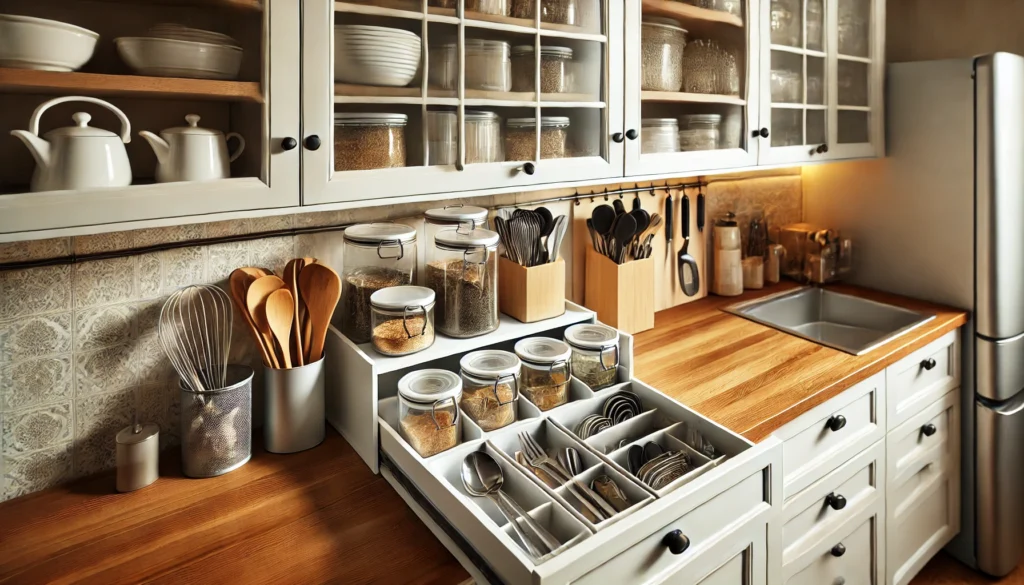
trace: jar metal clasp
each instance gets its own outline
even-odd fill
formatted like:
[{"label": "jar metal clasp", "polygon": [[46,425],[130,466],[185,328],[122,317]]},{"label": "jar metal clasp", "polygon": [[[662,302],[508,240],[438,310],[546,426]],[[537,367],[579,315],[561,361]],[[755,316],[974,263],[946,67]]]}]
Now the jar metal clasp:
[{"label": "jar metal clasp", "polygon": [[563,368],[567,379],[570,375],[570,368],[568,360],[557,360],[550,363],[549,366],[549,374],[553,376],[555,372],[556,367],[560,367]]},{"label": "jar metal clasp", "polygon": [[[515,374],[508,374],[503,376],[499,376],[495,381],[493,387],[494,396],[499,406],[503,406],[514,402],[518,395],[518,388],[517,379]],[[504,379],[510,379],[511,381],[510,387],[512,388],[512,397],[507,401],[502,401],[498,393],[498,387]]]},{"label": "jar metal clasp", "polygon": [[[377,250],[377,254],[380,259],[388,259],[401,260],[404,256],[404,244],[399,240],[383,240],[378,243]],[[383,248],[398,247],[398,256],[386,256],[381,253]]]},{"label": "jar metal clasp", "polygon": [[[419,306],[405,306],[403,313],[403,327],[409,339],[424,335],[427,325],[427,311],[425,306],[421,305]],[[410,311],[417,311],[417,310],[422,312],[424,321],[420,332],[416,334],[412,333],[409,328],[408,321],[411,316],[416,316]]]},{"label": "jar metal clasp", "polygon": [[[439,431],[456,425],[459,417],[459,409],[454,397],[450,397],[436,401],[431,405],[431,416],[437,430]],[[440,425],[437,419],[436,410],[438,405],[447,401],[452,403],[454,414],[451,424],[444,426]]]},{"label": "jar metal clasp", "polygon": [[[617,346],[613,345],[601,349],[599,353],[599,358],[601,365],[603,371],[605,371],[619,367],[619,354]],[[605,359],[605,352],[610,350],[614,352],[614,364],[611,366],[606,366]]]},{"label": "jar metal clasp", "polygon": [[456,233],[465,235],[471,233],[475,228],[475,221],[471,219],[468,220],[460,221],[456,229]]},{"label": "jar metal clasp", "polygon": [[[474,252],[475,248],[468,248],[463,251],[463,261],[461,277],[462,281],[466,281],[466,273],[469,265],[477,265],[484,267],[488,263],[489,251],[487,247],[483,246],[476,249],[483,250],[483,259],[479,262],[474,262],[469,259],[470,255]],[[481,268],[481,288],[483,285],[483,280],[484,276],[483,272],[483,268]]]}]

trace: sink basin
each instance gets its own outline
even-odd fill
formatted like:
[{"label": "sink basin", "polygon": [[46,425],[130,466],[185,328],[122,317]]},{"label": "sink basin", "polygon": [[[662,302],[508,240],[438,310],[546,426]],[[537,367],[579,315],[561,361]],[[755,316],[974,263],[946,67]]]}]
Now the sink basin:
[{"label": "sink basin", "polygon": [[725,311],[776,329],[853,355],[862,355],[932,320],[935,316],[816,287],[806,287],[725,307]]}]

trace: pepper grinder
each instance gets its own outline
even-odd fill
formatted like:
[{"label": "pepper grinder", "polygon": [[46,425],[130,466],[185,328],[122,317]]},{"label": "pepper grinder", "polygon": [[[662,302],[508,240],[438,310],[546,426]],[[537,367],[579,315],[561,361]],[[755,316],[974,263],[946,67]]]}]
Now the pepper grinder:
[{"label": "pepper grinder", "polygon": [[743,293],[743,276],[741,242],[740,232],[736,218],[735,213],[730,212],[715,222],[714,230],[714,275],[712,291],[716,294],[722,296],[737,296]]},{"label": "pepper grinder", "polygon": [[121,430],[116,437],[116,463],[117,467],[116,488],[118,492],[128,492],[143,488],[153,483],[158,478],[159,446],[159,426],[153,423],[138,424],[136,415],[133,419],[133,424]]}]

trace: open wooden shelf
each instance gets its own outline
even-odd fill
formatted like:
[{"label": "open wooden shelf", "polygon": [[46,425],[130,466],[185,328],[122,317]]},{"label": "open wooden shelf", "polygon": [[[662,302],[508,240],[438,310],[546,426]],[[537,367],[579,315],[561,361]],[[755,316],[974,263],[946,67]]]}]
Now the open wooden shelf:
[{"label": "open wooden shelf", "polygon": [[745,106],[747,101],[737,96],[733,96],[712,94],[703,94],[679,92],[645,91],[641,91],[641,100],[651,102],[671,102],[694,103],[721,104]]},{"label": "open wooden shelf", "polygon": [[71,72],[54,72],[23,69],[0,68],[0,92],[55,95],[80,94],[95,97],[122,96],[155,99],[188,99],[260,103],[264,101],[259,82],[249,82],[102,74]]},{"label": "open wooden shelf", "polygon": [[206,8],[228,9],[249,12],[262,12],[263,8],[262,0],[103,0],[109,2],[140,4],[162,5],[175,6],[184,6]]},{"label": "open wooden shelf", "polygon": [[711,38],[716,39],[724,36],[734,36],[743,30],[745,24],[741,18],[726,12],[702,8],[690,5],[677,0],[642,0],[642,13],[670,18],[680,21],[682,25],[688,32],[688,38]]}]

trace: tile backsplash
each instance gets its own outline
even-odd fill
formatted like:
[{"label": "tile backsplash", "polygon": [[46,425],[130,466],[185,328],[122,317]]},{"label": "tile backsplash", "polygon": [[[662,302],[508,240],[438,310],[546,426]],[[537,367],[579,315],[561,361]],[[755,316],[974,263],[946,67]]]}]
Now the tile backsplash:
[{"label": "tile backsplash", "polygon": [[[140,420],[160,425],[162,447],[177,445],[179,403],[176,374],[164,355],[156,333],[160,309],[167,295],[180,286],[197,283],[223,284],[236,266],[263,266],[279,272],[291,257],[311,255],[326,259],[339,270],[341,233],[337,231],[179,248],[140,255],[21,270],[0,271],[0,501],[26,494],[115,466],[114,435],[130,423],[137,408]],[[362,221],[407,218],[449,202],[434,202],[180,226],[0,245],[0,262],[34,260],[87,253],[110,252],[166,243]],[[708,225],[718,209],[766,204],[799,213],[801,196],[798,171],[781,178],[756,178],[757,188],[748,190],[740,180],[719,183],[709,188]],[[236,318],[230,361],[249,364],[259,372],[259,359],[241,320]],[[463,201],[488,208],[574,194],[571,190],[477,198]],[[746,193],[756,193],[757,202],[747,202]],[[258,392],[253,406],[258,414]]]}]

